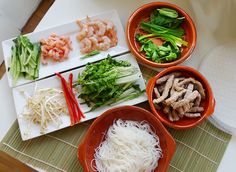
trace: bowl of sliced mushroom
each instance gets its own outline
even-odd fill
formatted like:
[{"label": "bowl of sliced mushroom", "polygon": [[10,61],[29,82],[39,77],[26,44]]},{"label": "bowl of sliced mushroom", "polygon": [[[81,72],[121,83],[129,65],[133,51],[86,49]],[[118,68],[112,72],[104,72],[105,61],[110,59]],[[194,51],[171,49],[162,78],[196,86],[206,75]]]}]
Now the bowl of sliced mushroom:
[{"label": "bowl of sliced mushroom", "polygon": [[151,108],[154,114],[166,125],[173,128],[178,129],[183,129],[192,128],[200,123],[209,116],[213,114],[215,106],[215,101],[213,93],[210,85],[205,77],[201,73],[194,69],[190,67],[184,66],[175,66],[166,69],[157,74],[157,75],[149,80],[146,91],[147,91],[148,99]]}]

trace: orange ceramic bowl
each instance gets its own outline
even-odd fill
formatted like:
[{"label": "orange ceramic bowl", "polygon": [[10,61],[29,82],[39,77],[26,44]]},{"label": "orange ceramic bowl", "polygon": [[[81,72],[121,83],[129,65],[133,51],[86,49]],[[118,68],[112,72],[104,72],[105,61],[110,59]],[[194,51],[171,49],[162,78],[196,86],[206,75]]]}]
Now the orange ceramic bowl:
[{"label": "orange ceramic bowl", "polygon": [[[104,135],[116,119],[128,120],[141,121],[147,121],[159,137],[160,139],[160,145],[162,149],[163,153],[163,157],[158,160],[158,166],[155,170],[155,172],[163,172],[167,170],[170,161],[175,151],[176,144],[174,140],[162,124],[153,114],[148,111],[138,107],[132,106],[121,106],[123,107],[114,108],[109,110],[105,112],[93,122],[82,141],[78,147],[78,158],[80,162],[83,167],[85,172],[93,172],[93,169],[91,167],[91,163],[94,158],[95,150],[100,144],[104,139]],[[95,165],[94,161],[92,165]]]},{"label": "orange ceramic bowl", "polygon": [[[135,56],[139,62],[143,63],[145,65],[155,68],[166,68],[172,66],[177,65],[185,61],[190,56],[194,49],[195,48],[197,36],[195,26],[192,20],[188,14],[183,10],[177,6],[176,5],[164,2],[151,2],[153,3],[146,4],[137,9],[130,17],[127,24],[126,30],[126,34],[127,42],[131,51]],[[145,54],[140,52],[139,50],[140,48],[140,44],[135,40],[135,36],[136,34],[139,30],[139,25],[141,21],[146,20],[148,19],[150,15],[154,10],[158,8],[161,8],[164,7],[175,9],[181,16],[185,17],[185,21],[183,22],[181,26],[185,31],[185,39],[188,43],[188,47],[182,47],[182,49],[181,56],[175,61],[167,63],[157,63],[149,60],[145,58]]]},{"label": "orange ceramic bowl", "polygon": [[[215,106],[215,101],[212,90],[208,82],[204,76],[201,73],[194,69],[190,67],[184,66],[174,66],[164,70],[159,73],[154,77],[149,80],[147,86],[146,90],[148,97],[148,99],[151,109],[155,116],[156,116],[166,125],[172,128],[179,129],[185,129],[192,128],[199,124],[200,123],[205,119],[211,115],[213,114]],[[205,90],[206,95],[206,99],[202,100],[201,105],[204,109],[204,110],[199,118],[183,118],[178,121],[172,122],[168,119],[167,115],[164,114],[162,110],[157,110],[154,105],[153,101],[154,97],[154,92],[153,90],[155,86],[156,80],[168,74],[172,73],[173,72],[182,72],[183,76],[190,77],[192,77],[201,82]]]}]

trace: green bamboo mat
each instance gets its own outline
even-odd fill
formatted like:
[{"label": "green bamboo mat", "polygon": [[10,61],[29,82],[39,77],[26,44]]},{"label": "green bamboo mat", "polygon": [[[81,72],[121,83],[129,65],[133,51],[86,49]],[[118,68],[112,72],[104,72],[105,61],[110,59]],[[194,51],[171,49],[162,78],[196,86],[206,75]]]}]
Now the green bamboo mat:
[{"label": "green bamboo mat", "polygon": [[[87,130],[92,121],[90,121],[71,127],[30,140],[23,142],[21,138],[17,120],[12,126],[0,144],[0,149],[15,157],[23,162],[42,169],[49,172],[67,171],[70,172],[81,172],[83,171],[77,159],[77,147]],[[219,130],[207,121],[194,128],[189,130],[180,130],[168,129],[176,141],[177,145],[175,154],[169,166],[168,172],[215,172],[217,169],[227,146],[231,137],[231,136]],[[141,68],[144,78],[147,79],[157,72],[143,67]],[[148,107],[147,103],[143,106],[148,108]]]}]

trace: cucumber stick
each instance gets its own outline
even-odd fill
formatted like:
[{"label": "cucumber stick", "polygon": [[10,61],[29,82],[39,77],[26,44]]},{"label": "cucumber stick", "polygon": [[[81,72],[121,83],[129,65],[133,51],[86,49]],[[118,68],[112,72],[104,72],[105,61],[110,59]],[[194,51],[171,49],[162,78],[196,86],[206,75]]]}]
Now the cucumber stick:
[{"label": "cucumber stick", "polygon": [[12,76],[13,80],[13,84],[14,86],[19,78],[20,77],[24,77],[22,78],[33,80],[37,78],[38,78],[39,74],[40,56],[40,44],[38,43],[31,43],[29,39],[25,36],[20,35],[15,39],[13,40],[14,44],[12,47],[11,61],[10,64],[10,72]]}]

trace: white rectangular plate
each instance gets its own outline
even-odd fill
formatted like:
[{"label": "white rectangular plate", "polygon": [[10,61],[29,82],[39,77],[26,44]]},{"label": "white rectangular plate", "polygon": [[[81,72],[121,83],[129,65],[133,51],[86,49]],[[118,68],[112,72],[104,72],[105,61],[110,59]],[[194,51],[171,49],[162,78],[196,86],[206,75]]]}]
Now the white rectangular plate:
[{"label": "white rectangular plate", "polygon": [[[24,119],[21,114],[23,111],[24,107],[26,104],[26,100],[22,94],[21,95],[20,91],[24,90],[31,95],[34,93],[35,85],[35,83],[30,83],[14,88],[13,89],[13,96],[15,104],[16,111],[21,134],[23,140],[27,140],[41,135],[39,125],[36,125]],[[143,102],[147,100],[147,96],[144,92],[142,95],[134,99],[123,102],[110,106],[101,107],[97,109],[96,110],[85,114],[85,118],[81,120],[81,122],[89,120],[97,117],[110,108],[123,105],[134,105]],[[44,88],[61,88],[61,83],[59,79],[55,76],[54,76],[38,81],[36,81],[38,90],[39,89]],[[61,119],[62,119],[62,123],[59,127],[55,126],[52,124],[49,125],[45,134],[70,126],[70,119],[69,115],[63,115]],[[139,68],[138,64],[135,58],[130,54],[126,54],[115,58],[116,59],[122,60],[126,60],[130,62],[132,66]],[[74,83],[77,79],[78,73],[81,73],[85,68],[86,67],[82,67],[77,69],[61,74],[67,79],[70,73],[73,73],[74,79]],[[135,82],[140,85],[141,90],[145,90],[145,84],[140,70],[139,69],[140,74],[140,78]],[[82,111],[84,112],[88,110],[88,107],[85,105],[81,105],[83,106],[80,106]]]},{"label": "white rectangular plate", "polygon": [[[117,32],[118,42],[117,46],[111,48],[106,51],[104,51],[99,54],[89,58],[81,59],[84,55],[81,55],[78,41],[76,40],[76,36],[79,31],[79,27],[76,23],[76,21],[74,21],[42,31],[36,32],[31,33],[26,35],[32,42],[39,42],[43,38],[47,38],[53,33],[60,35],[65,35],[70,37],[72,44],[73,49],[70,53],[68,59],[62,62],[49,62],[48,65],[44,65],[40,64],[39,75],[39,79],[49,76],[54,75],[55,72],[60,72],[64,71],[85,65],[89,62],[94,62],[103,59],[108,53],[112,56],[118,55],[129,51],[125,40],[125,36],[124,32],[118,13],[114,10],[102,13],[92,16],[88,16],[94,19],[107,19],[113,22],[115,26]],[[11,46],[12,48],[14,38],[2,42],[3,53],[5,61],[6,69],[10,66]],[[9,86],[13,87],[28,83],[34,81],[20,78],[15,86],[12,85],[12,78],[11,74],[7,71]],[[85,21],[85,18],[79,20]]]}]

